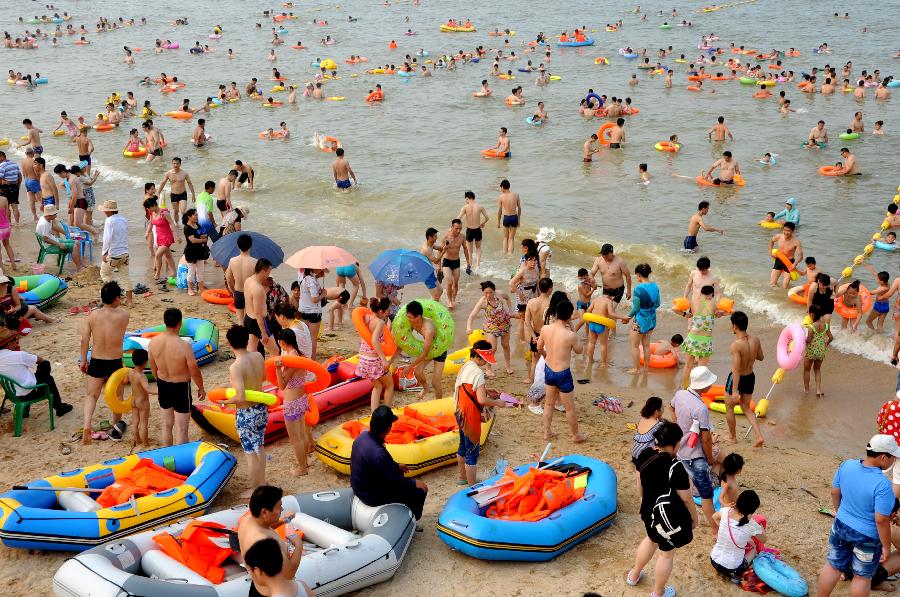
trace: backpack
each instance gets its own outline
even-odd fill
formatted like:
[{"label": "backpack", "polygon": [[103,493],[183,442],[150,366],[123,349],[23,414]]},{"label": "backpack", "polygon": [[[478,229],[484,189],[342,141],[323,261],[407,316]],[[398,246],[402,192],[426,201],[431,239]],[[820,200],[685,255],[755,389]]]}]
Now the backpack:
[{"label": "backpack", "polygon": [[[675,459],[669,469],[668,477],[670,486],[668,492],[659,496],[656,501],[650,514],[650,527],[661,537],[668,543],[674,547],[671,537],[682,531],[683,527],[680,523],[676,527],[676,519],[672,516],[675,510],[674,505],[674,500],[679,499],[676,495],[673,499],[671,484],[672,474],[676,466],[682,466],[679,460]],[[660,456],[658,454],[655,458],[650,460],[645,466]]]}]

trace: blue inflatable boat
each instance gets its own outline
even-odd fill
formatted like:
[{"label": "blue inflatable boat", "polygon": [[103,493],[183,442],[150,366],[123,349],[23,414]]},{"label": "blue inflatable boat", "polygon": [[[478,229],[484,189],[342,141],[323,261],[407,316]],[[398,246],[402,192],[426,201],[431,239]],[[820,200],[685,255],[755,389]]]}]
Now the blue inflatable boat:
[{"label": "blue inflatable boat", "polygon": [[[179,331],[179,336],[189,339],[198,365],[202,366],[214,360],[217,356],[219,333],[218,327],[209,320],[189,317],[183,319],[182,325]],[[156,326],[126,333],[123,342],[123,362],[126,367],[133,367],[130,357],[133,350],[140,348],[146,349],[150,339],[154,335],[165,331],[165,325]]]},{"label": "blue inflatable boat", "polygon": [[560,41],[557,42],[557,46],[562,47],[575,47],[592,46],[594,43],[594,39],[589,37],[583,41],[579,42],[575,41],[568,41],[564,42]]},{"label": "blue inflatable boat", "polygon": [[[473,491],[496,483],[503,475],[495,476],[451,496],[439,517],[437,525],[438,536],[450,547],[475,558],[490,560],[547,561],[563,553],[609,526],[617,514],[617,481],[615,472],[609,465],[599,460],[581,455],[569,455],[561,458],[561,464],[572,464],[591,469],[584,495],[575,502],[536,522],[510,521],[484,517],[485,508],[480,506],[470,495]],[[531,463],[514,468],[517,475],[522,475],[538,463]]]},{"label": "blue inflatable boat", "polygon": [[[174,446],[144,451],[40,479],[0,495],[0,542],[9,547],[45,550],[79,551],[207,511],[235,470],[236,458],[227,451],[211,443],[198,441]],[[95,499],[104,488],[130,475],[142,459],[148,459],[158,466],[187,477],[180,486],[148,495],[138,496],[130,501],[104,508]],[[94,492],[65,491],[66,488],[99,490]]]}]

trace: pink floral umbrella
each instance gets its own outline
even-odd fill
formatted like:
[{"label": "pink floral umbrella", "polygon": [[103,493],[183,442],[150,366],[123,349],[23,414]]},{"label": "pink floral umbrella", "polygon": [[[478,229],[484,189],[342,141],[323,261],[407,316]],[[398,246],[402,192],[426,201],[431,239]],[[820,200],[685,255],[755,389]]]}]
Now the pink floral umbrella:
[{"label": "pink floral umbrella", "polygon": [[334,246],[309,246],[297,252],[284,261],[286,264],[297,269],[332,269],[338,267],[356,264],[357,260],[352,254],[341,248]]}]

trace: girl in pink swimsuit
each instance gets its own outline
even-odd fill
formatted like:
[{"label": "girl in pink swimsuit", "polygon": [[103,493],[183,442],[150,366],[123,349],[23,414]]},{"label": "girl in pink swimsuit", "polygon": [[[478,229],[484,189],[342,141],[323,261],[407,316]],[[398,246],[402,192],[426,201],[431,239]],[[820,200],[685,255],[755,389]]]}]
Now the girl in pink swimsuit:
[{"label": "girl in pink swimsuit", "polygon": [[[310,397],[305,392],[305,385],[307,378],[307,371],[296,368],[290,368],[283,365],[280,357],[275,357],[275,368],[278,386],[283,391],[283,413],[288,436],[298,464],[292,471],[295,476],[304,476],[308,474],[308,454],[313,445],[310,431],[305,421],[305,415],[309,408]],[[294,332],[290,329],[283,329],[278,335],[278,342],[282,356],[301,356]]]},{"label": "girl in pink swimsuit", "polygon": [[0,196],[0,241],[8,256],[11,267],[15,267],[15,257],[13,249],[10,242],[11,231],[11,227],[9,219],[9,205],[6,197]]},{"label": "girl in pink swimsuit", "polygon": [[[157,277],[160,284],[165,284],[169,276],[175,276],[177,271],[170,248],[175,242],[173,231],[174,223],[168,209],[160,209],[156,197],[149,197],[143,205],[150,215],[150,225],[145,232],[149,240],[152,233],[155,238],[156,246],[154,257],[154,277]],[[166,263],[166,275],[163,277],[162,266],[163,259]]]}]

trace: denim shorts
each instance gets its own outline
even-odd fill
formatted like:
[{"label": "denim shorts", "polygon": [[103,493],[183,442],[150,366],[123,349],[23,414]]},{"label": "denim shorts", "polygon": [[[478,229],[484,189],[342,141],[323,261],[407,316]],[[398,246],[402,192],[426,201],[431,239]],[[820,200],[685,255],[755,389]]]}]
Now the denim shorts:
[{"label": "denim shorts", "polygon": [[828,564],[835,569],[841,571],[851,570],[855,576],[870,578],[874,575],[879,565],[882,547],[879,539],[869,537],[853,529],[836,518],[830,531],[827,559]]},{"label": "denim shorts", "polygon": [[456,417],[459,428],[459,446],[457,454],[465,459],[465,464],[471,466],[477,465],[480,449],[479,443],[470,441],[463,431],[463,426],[458,415]]},{"label": "denim shorts", "polygon": [[705,457],[700,457],[689,460],[680,460],[689,474],[696,489],[701,499],[712,499],[714,490],[712,484],[709,465]]}]

